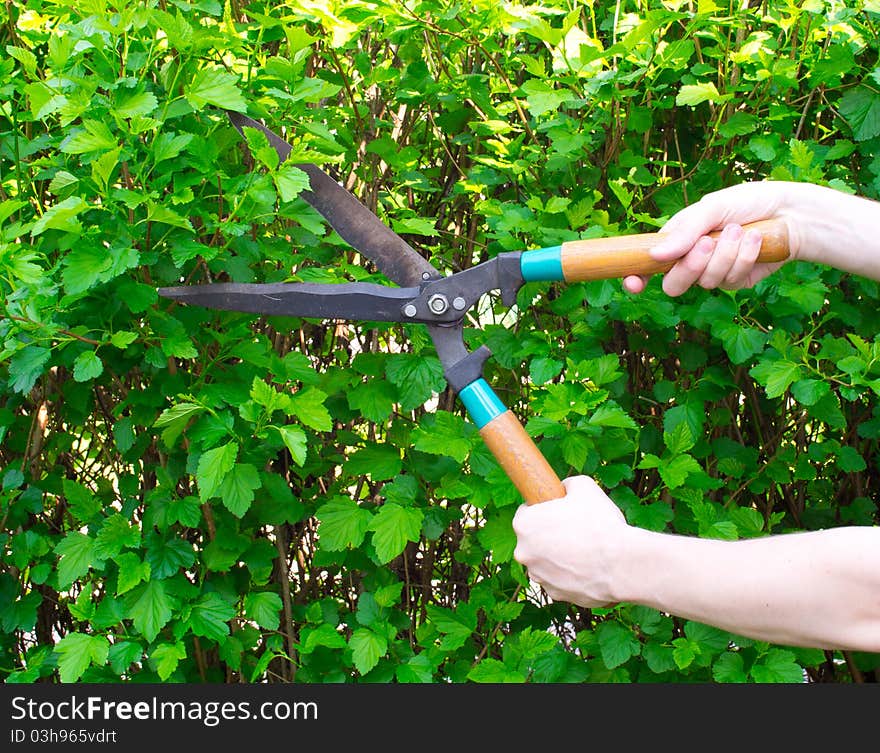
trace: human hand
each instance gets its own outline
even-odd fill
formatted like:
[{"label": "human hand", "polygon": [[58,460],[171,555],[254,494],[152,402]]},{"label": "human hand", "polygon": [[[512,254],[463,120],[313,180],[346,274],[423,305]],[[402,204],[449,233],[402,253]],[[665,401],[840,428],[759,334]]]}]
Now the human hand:
[{"label": "human hand", "polygon": [[544,587],[549,596],[555,600],[572,602],[584,607],[600,607],[616,603],[614,584],[614,564],[618,553],[626,550],[625,542],[631,529],[620,510],[591,477],[575,476],[564,480],[565,497],[518,509],[512,522],[518,541],[513,557],[528,569],[530,577]]},{"label": "human hand", "polygon": [[[761,247],[762,236],[757,230],[743,230],[743,224],[771,218],[786,219],[790,208],[799,204],[802,188],[797,184],[770,181],[739,184],[707,195],[698,202],[678,212],[660,229],[664,239],[650,252],[655,260],[676,262],[663,279],[663,289],[669,296],[679,296],[695,284],[707,289],[718,287],[729,289],[750,287],[780,267],[785,262],[769,263],[756,263]],[[632,293],[638,293],[646,288],[648,277],[629,276],[624,279],[624,288]],[[718,239],[709,238],[708,233],[721,229]]]}]

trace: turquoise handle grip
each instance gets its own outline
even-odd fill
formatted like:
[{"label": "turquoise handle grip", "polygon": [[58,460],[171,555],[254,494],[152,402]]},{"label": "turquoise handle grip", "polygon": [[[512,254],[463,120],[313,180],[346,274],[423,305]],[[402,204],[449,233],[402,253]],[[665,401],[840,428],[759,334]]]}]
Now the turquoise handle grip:
[{"label": "turquoise handle grip", "polygon": [[520,265],[523,278],[526,282],[535,281],[560,281],[564,279],[562,263],[562,246],[556,246],[526,251],[521,254]]}]

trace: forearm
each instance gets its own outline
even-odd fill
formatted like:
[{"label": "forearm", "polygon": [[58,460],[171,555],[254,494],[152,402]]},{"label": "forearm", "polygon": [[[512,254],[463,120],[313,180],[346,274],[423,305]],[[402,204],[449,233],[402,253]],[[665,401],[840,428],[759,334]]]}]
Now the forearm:
[{"label": "forearm", "polygon": [[839,269],[880,281],[880,203],[862,197],[854,196],[832,189],[806,184],[785,184],[786,190],[777,210],[788,226],[793,248],[798,259],[829,265]]},{"label": "forearm", "polygon": [[703,539],[633,529],[617,559],[612,580],[615,600],[643,604],[675,615],[720,627],[736,634],[785,645],[872,651],[880,651],[880,529],[866,527],[784,535],[732,542]]}]

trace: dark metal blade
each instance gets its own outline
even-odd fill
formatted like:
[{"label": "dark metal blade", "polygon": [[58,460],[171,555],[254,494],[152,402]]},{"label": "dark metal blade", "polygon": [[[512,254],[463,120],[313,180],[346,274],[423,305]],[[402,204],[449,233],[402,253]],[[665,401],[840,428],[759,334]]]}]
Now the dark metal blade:
[{"label": "dark metal blade", "polygon": [[[355,249],[376,263],[379,270],[391,280],[403,286],[416,286],[427,279],[437,278],[441,276],[438,271],[351,194],[320,168],[311,164],[294,165],[308,174],[312,191],[305,191],[300,195],[321,214],[338,234]],[[237,112],[227,111],[228,118],[241,134],[243,127],[255,128],[265,134],[283,162],[288,158],[292,150],[292,146],[260,123]]]},{"label": "dark metal blade", "polygon": [[401,310],[405,303],[419,294],[418,288],[395,288],[367,283],[358,282],[338,284],[292,283],[256,284],[225,283],[159,288],[159,295],[184,303],[217,309],[246,312],[274,316],[290,316],[329,319],[347,319],[371,321],[401,321],[406,319]]}]

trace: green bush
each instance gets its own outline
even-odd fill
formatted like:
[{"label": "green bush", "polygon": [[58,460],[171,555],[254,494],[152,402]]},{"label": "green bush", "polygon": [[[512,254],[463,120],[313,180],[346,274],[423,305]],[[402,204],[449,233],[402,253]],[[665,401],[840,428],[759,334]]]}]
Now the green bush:
[{"label": "green bush", "polygon": [[[766,645],[632,604],[592,611],[545,602],[513,559],[512,517],[520,500],[448,389],[426,333],[417,326],[333,324],[180,307],[156,296],[157,285],[212,282],[381,280],[298,195],[303,182],[255,138],[247,151],[218,108],[245,109],[293,142],[296,160],[319,162],[440,268],[461,270],[501,252],[654,229],[671,213],[715,188],[764,177],[817,182],[875,197],[880,189],[879,3],[835,0],[496,3],[165,0],[25,0],[0,6],[0,113],[0,381],[0,674],[7,682],[62,681],[530,682],[855,681],[876,678],[877,657]],[[639,527],[725,539],[877,521],[880,356],[878,284],[821,267],[793,263],[747,292],[693,290],[673,302],[654,281],[640,297],[623,293],[619,281],[527,285],[513,311],[489,300],[465,338],[493,349],[486,377],[521,418],[559,475],[592,474]]]}]

